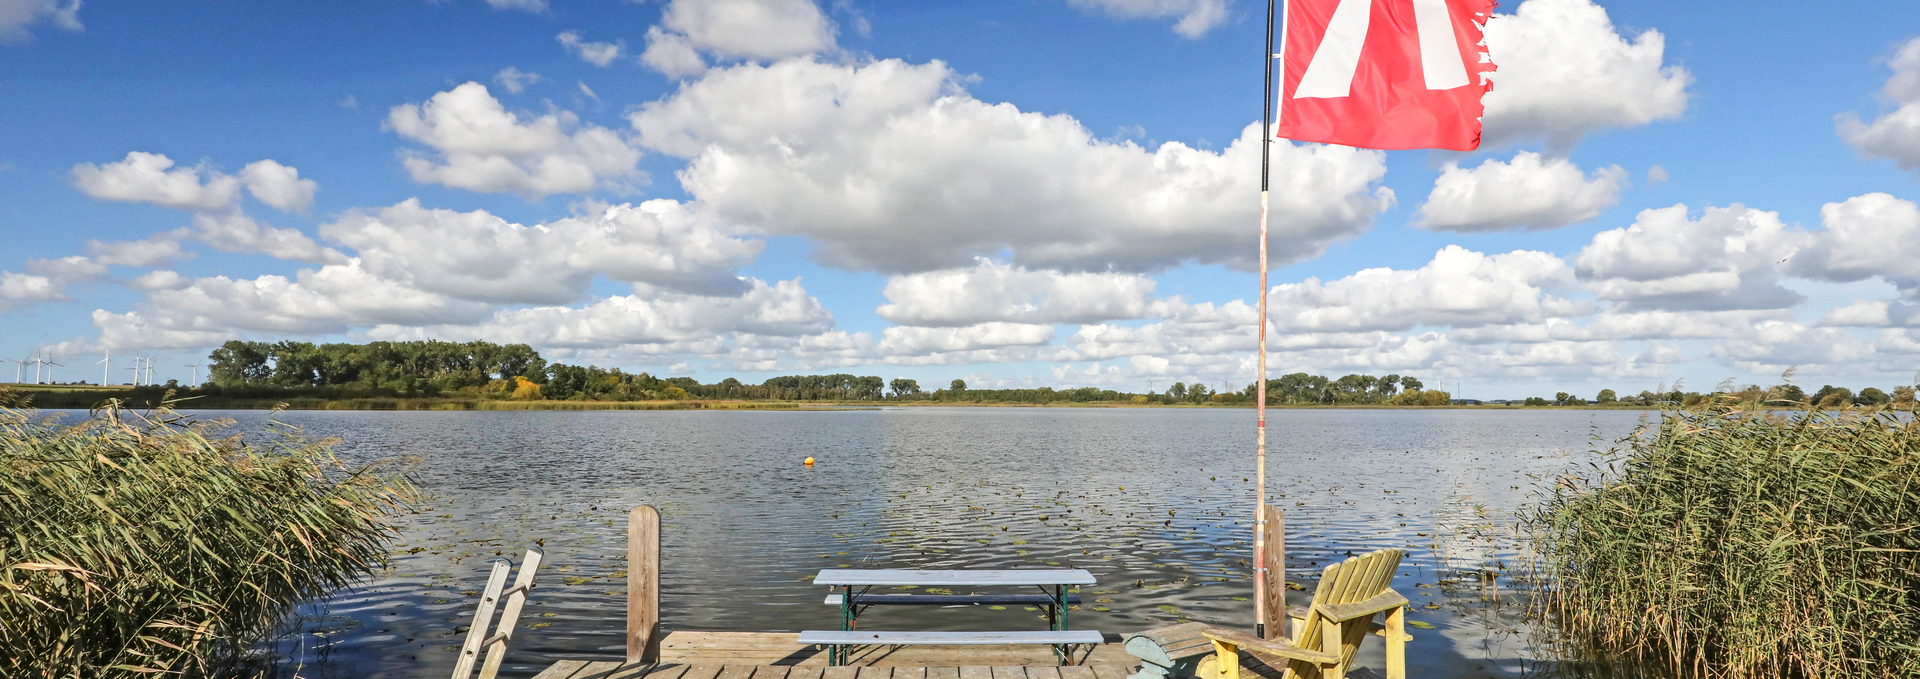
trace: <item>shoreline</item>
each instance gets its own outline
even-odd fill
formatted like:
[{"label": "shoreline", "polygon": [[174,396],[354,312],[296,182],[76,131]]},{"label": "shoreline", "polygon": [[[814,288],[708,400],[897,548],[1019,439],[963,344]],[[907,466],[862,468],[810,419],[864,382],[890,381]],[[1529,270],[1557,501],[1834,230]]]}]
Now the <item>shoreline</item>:
[{"label": "shoreline", "polygon": [[[1141,403],[1110,401],[1030,403],[947,400],[819,400],[799,401],[700,399],[633,401],[598,401],[592,400],[528,401],[437,397],[287,398],[239,398],[220,396],[186,396],[170,405],[176,410],[272,410],[408,411],[665,410],[753,410],[820,411],[895,407],[1184,409],[1255,409],[1253,403]],[[0,388],[29,398],[24,407],[51,409],[89,409],[103,404],[106,398],[122,397],[125,409],[152,408],[161,396],[152,390],[121,386],[0,384]],[[1459,404],[1428,406],[1375,404],[1268,404],[1269,410],[1639,410],[1661,410],[1663,405],[1615,404],[1588,404],[1576,406],[1531,406],[1516,404]],[[1762,410],[1798,410],[1803,408],[1765,405]]]}]

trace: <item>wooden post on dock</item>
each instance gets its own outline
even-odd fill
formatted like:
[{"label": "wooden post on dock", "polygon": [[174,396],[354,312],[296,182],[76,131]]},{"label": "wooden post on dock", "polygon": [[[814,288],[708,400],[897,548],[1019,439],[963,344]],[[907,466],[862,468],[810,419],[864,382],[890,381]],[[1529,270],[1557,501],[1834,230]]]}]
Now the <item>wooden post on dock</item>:
[{"label": "wooden post on dock", "polygon": [[1285,562],[1285,529],[1284,516],[1277,506],[1263,502],[1263,509],[1267,523],[1263,536],[1265,543],[1262,577],[1264,578],[1262,595],[1265,599],[1262,609],[1265,638],[1283,640],[1292,638],[1285,599],[1286,585]]},{"label": "wooden post on dock", "polygon": [[660,513],[653,507],[641,504],[630,512],[628,556],[628,615],[626,635],[626,659],[629,664],[658,661],[660,653],[659,617],[660,543]]}]

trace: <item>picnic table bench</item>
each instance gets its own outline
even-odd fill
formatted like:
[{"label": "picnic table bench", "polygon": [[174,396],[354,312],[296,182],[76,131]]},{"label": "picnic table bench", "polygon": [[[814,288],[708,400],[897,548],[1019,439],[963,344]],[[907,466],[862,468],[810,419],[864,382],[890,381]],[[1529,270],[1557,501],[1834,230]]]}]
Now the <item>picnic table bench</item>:
[{"label": "picnic table bench", "polygon": [[[1096,630],[1069,630],[1068,610],[1079,598],[1066,592],[1069,586],[1094,584],[1096,580],[1084,569],[950,570],[864,569],[822,569],[813,582],[841,589],[827,597],[824,603],[840,606],[840,630],[801,631],[799,643],[828,645],[830,666],[845,663],[850,646],[858,644],[931,645],[1042,644],[1054,646],[1056,657],[1064,666],[1073,664],[1073,646],[1102,644],[1104,637]],[[951,631],[857,631],[857,617],[862,610],[873,605],[938,605],[999,604],[1041,605],[1047,613],[1048,631],[955,632]],[[983,586],[1037,586],[1043,594],[869,594],[870,588],[878,586],[911,587]]]}]

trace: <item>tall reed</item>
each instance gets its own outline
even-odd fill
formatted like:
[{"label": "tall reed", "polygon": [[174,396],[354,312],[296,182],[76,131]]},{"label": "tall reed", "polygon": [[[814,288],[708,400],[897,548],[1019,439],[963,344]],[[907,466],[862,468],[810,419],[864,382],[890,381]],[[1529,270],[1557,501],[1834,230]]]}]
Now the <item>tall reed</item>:
[{"label": "tall reed", "polygon": [[1563,478],[1524,519],[1548,577],[1541,602],[1571,655],[1637,676],[1656,674],[1697,677],[1920,677],[1920,428],[1912,416],[1864,410],[1763,413],[1722,405],[1701,411],[1671,411],[1617,445],[1621,458],[1608,468]]},{"label": "tall reed", "polygon": [[213,439],[209,425],[191,424],[165,409],[140,417],[111,410],[73,426],[36,418],[31,411],[0,409],[0,570],[0,677],[118,677],[207,673],[211,657],[243,652],[300,601],[358,580],[383,561],[392,532],[388,520],[412,498],[409,484],[389,467],[346,469],[332,454],[327,441],[311,442],[286,429],[253,446],[236,437]]}]

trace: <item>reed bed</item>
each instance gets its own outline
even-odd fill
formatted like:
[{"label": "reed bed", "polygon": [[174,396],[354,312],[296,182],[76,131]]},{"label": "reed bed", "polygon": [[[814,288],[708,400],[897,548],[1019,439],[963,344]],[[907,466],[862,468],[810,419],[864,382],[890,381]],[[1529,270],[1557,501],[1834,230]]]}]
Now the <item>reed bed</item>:
[{"label": "reed bed", "polygon": [[1765,413],[1723,404],[1703,411],[1672,411],[1616,445],[1620,457],[1611,466],[1564,478],[1524,517],[1545,574],[1539,602],[1574,664],[1609,673],[1723,678],[1844,676],[1853,677],[1920,677],[1920,463],[1920,426],[1911,415],[1865,410]]},{"label": "reed bed", "polygon": [[212,425],[192,424],[166,409],[140,416],[110,410],[77,425],[37,419],[32,411],[0,409],[0,585],[0,676],[63,678],[217,674],[222,662],[244,662],[251,646],[301,601],[357,581],[383,562],[393,532],[389,522],[412,498],[411,486],[389,465],[346,469],[331,453],[328,441],[307,441],[288,429],[250,446],[237,437],[212,438]]}]

